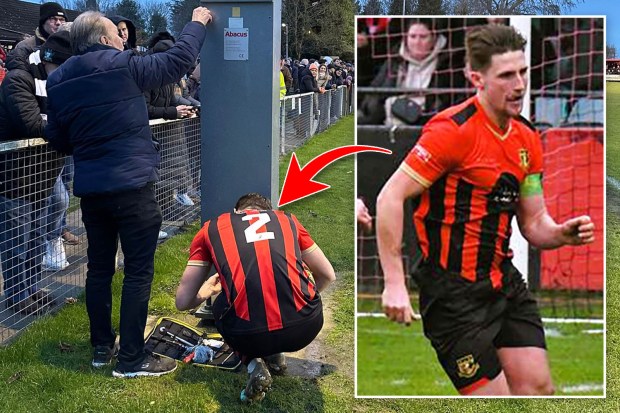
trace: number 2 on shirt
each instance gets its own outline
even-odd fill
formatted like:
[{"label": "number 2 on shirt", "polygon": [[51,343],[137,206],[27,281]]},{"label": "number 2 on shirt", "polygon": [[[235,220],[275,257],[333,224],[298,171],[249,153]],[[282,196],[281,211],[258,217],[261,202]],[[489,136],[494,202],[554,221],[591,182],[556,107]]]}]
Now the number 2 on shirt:
[{"label": "number 2 on shirt", "polygon": [[268,214],[264,213],[260,213],[258,214],[253,214],[242,217],[242,220],[245,221],[256,220],[248,226],[249,227],[244,230],[247,243],[252,243],[258,241],[272,239],[276,238],[273,232],[258,232],[258,230],[268,223],[271,220]]}]

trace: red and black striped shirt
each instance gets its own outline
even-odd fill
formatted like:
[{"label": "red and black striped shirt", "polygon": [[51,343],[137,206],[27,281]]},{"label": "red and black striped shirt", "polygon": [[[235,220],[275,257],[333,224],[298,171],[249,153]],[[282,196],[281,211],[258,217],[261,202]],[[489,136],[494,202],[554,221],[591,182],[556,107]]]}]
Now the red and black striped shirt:
[{"label": "red and black striped shirt", "polygon": [[308,233],[294,215],[280,211],[245,210],[241,213],[227,213],[207,222],[195,237],[191,245],[188,265],[201,265],[214,264],[220,276],[221,285],[229,304],[227,312],[234,312],[234,317],[226,315],[227,328],[232,332],[254,333],[278,330],[301,321],[320,307],[320,298],[313,280],[304,269],[302,255],[318,248]]},{"label": "red and black striped shirt", "polygon": [[438,114],[425,125],[421,138],[399,168],[428,189],[422,194],[419,206],[414,214],[414,222],[423,256],[428,264],[456,273],[472,281],[490,278],[494,288],[500,288],[502,276],[500,266],[503,260],[513,257],[509,245],[512,218],[515,214],[519,200],[521,184],[528,175],[542,172],[542,150],[539,135],[525,118],[511,119],[506,131],[500,130],[486,115],[477,98],[473,97],[462,103]]}]

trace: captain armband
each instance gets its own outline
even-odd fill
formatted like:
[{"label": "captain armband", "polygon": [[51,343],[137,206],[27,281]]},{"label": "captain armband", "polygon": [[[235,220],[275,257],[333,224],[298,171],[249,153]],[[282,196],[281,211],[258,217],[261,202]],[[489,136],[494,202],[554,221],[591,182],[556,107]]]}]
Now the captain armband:
[{"label": "captain armband", "polygon": [[527,175],[523,181],[520,186],[520,197],[526,197],[536,195],[542,195],[543,191],[541,179],[541,173],[536,173],[538,174],[533,174]]}]

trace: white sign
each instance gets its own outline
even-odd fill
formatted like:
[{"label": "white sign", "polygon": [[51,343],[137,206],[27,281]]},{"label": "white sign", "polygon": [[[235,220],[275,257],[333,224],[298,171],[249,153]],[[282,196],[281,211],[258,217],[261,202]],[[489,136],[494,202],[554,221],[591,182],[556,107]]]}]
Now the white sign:
[{"label": "white sign", "polygon": [[249,38],[249,32],[248,28],[225,28],[224,37],[224,60],[248,60]]},{"label": "white sign", "polygon": [[229,18],[229,28],[243,28],[243,18]]}]

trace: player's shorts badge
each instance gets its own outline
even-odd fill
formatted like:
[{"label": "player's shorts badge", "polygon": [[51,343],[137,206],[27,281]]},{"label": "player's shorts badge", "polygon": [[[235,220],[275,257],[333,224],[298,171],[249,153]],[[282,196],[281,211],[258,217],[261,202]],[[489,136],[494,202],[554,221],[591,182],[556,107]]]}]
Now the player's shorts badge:
[{"label": "player's shorts badge", "polygon": [[530,155],[528,150],[522,147],[519,151],[520,165],[522,169],[527,171],[529,169],[530,161]]},{"label": "player's shorts badge", "polygon": [[474,376],[480,367],[478,363],[474,361],[474,358],[472,354],[465,356],[456,360],[458,368],[458,376],[465,378],[470,378]]}]

